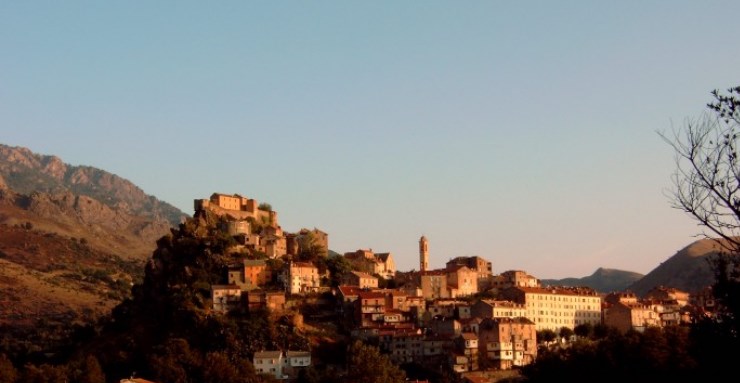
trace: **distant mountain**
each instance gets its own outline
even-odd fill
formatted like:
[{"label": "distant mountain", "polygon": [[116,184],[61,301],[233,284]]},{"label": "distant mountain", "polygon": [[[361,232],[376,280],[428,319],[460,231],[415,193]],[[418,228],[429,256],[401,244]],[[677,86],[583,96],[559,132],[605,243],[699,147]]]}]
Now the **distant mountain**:
[{"label": "distant mountain", "polygon": [[714,275],[709,261],[723,249],[718,241],[711,239],[702,239],[694,242],[679,251],[645,276],[627,288],[639,296],[644,296],[648,291],[657,286],[673,287],[693,294],[714,283]]},{"label": "distant mountain", "polygon": [[598,268],[592,275],[581,278],[549,279],[542,279],[540,283],[544,286],[586,286],[592,288],[598,292],[603,293],[607,293],[617,291],[621,291],[640,279],[644,276],[638,273],[613,269]]},{"label": "distant mountain", "polygon": [[146,194],[133,183],[108,172],[88,166],[70,166],[57,157],[36,154],[25,148],[0,145],[0,343],[13,344],[35,336],[45,336],[38,329],[56,325],[69,328],[69,323],[91,320],[105,313],[131,293],[131,285],[142,278],[144,265],[156,247],[156,241],[187,217],[184,213],[170,205]]},{"label": "distant mountain", "polygon": [[30,194],[36,192],[47,193],[52,195],[70,193],[74,195],[89,197],[121,213],[156,220],[166,219],[172,227],[178,225],[187,215],[171,205],[145,193],[133,183],[114,174],[89,166],[71,166],[55,156],[37,154],[26,148],[9,146],[0,144],[0,189],[3,185],[20,194]]}]

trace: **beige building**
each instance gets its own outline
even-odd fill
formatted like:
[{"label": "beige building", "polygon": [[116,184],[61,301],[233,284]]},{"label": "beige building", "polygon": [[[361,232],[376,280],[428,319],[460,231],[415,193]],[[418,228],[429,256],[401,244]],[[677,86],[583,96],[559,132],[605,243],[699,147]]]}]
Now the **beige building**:
[{"label": "beige building", "polygon": [[219,313],[225,313],[233,309],[237,308],[241,300],[242,289],[238,285],[232,284],[227,285],[211,285],[212,306],[212,310]]},{"label": "beige building", "polygon": [[283,372],[284,362],[283,353],[280,351],[260,351],[254,353],[252,362],[257,373],[260,374],[269,374],[279,379],[283,379]]},{"label": "beige building", "polygon": [[442,298],[450,298],[450,292],[447,285],[447,272],[444,270],[431,270],[431,271],[420,272],[420,285],[422,297],[428,300],[432,300]]},{"label": "beige building", "polygon": [[376,265],[376,273],[382,277],[386,279],[391,279],[395,276],[396,270],[395,262],[391,253],[379,253],[375,255],[377,267]]},{"label": "beige building", "polygon": [[558,332],[563,326],[572,329],[581,324],[597,325],[601,323],[601,298],[594,290],[587,288],[575,288],[553,287],[548,288],[536,287],[511,287],[501,292],[503,298],[525,306],[527,313],[526,317],[534,322],[537,330],[549,329]]},{"label": "beige building", "polygon": [[320,279],[317,268],[312,263],[300,262],[289,262],[281,276],[287,292],[291,294],[300,294],[312,292],[317,292],[320,286]]},{"label": "beige building", "polygon": [[462,332],[453,340],[454,344],[453,361],[452,367],[454,371],[460,372],[475,371],[479,369],[478,361],[479,345],[478,337],[475,333],[467,332]]},{"label": "beige building", "polygon": [[277,212],[270,210],[262,210],[256,200],[247,198],[237,194],[230,195],[219,193],[213,193],[209,199],[198,199],[194,200],[194,207],[196,211],[203,210],[208,210],[220,216],[228,216],[236,220],[244,220],[251,218],[263,223],[274,225],[278,225]]},{"label": "beige building", "polygon": [[536,325],[527,318],[520,317],[518,318],[486,318],[479,325],[478,341],[481,357],[485,357],[492,363],[495,368],[504,370],[513,368],[515,366],[523,366],[531,363],[536,359],[537,351]]},{"label": "beige building", "polygon": [[477,273],[464,266],[455,266],[450,269],[442,269],[425,271],[418,274],[419,281],[418,282],[421,292],[421,296],[428,300],[463,297],[473,295],[478,292],[478,284]]},{"label": "beige building", "polygon": [[609,304],[604,311],[604,318],[603,323],[608,326],[614,327],[624,333],[632,329],[642,332],[648,327],[661,327],[661,315],[648,305],[637,303],[623,303],[619,302],[614,304]]},{"label": "beige building", "polygon": [[358,251],[345,253],[344,256],[353,266],[363,272],[374,275],[376,274],[386,279],[392,279],[396,274],[395,262],[391,253],[375,253],[370,249],[359,249]]},{"label": "beige building", "polygon": [[509,270],[492,277],[491,287],[500,291],[512,287],[541,287],[540,281],[535,277],[526,273],[525,271],[517,270]]},{"label": "beige building", "polygon": [[352,286],[357,286],[361,288],[378,288],[378,279],[374,276],[363,272],[353,271],[346,276],[345,285]]},{"label": "beige building", "polygon": [[492,263],[481,257],[477,256],[464,256],[460,257],[457,257],[450,260],[446,263],[446,268],[451,269],[457,266],[465,266],[479,274],[478,275],[478,279],[486,279],[492,275]]},{"label": "beige building", "polygon": [[449,296],[452,298],[475,295],[478,291],[478,272],[469,268],[466,266],[455,265],[447,268],[447,286],[450,291]]},{"label": "beige building", "polygon": [[507,318],[526,317],[527,311],[524,305],[519,304],[509,301],[486,299],[482,299],[475,302],[471,307],[471,316],[479,318]]}]

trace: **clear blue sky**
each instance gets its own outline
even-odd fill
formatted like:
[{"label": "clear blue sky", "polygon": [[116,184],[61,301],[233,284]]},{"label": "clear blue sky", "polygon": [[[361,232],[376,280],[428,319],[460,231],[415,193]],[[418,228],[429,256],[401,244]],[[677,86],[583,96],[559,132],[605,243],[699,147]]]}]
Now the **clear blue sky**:
[{"label": "clear blue sky", "polygon": [[646,273],[695,239],[701,229],[686,215],[670,207],[666,193],[674,167],[672,150],[657,134],[701,113],[712,89],[740,85],[740,1],[392,1],[218,1],[0,1],[0,142],[62,157],[66,163],[95,166],[131,180],[145,191],[192,214],[192,199],[208,197],[212,192],[237,193],[273,204],[286,231],[317,227],[330,234],[330,249],[343,252],[364,248],[393,253],[400,270],[418,269],[418,238],[425,234],[430,241],[431,267],[440,267],[453,256],[479,255],[492,261],[495,273],[518,268],[541,278],[583,277],[601,266]]}]

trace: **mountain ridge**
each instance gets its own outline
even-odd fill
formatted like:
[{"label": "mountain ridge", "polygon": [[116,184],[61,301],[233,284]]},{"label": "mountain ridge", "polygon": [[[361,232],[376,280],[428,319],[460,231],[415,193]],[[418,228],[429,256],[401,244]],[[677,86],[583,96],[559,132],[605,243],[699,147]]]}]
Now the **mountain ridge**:
[{"label": "mountain ridge", "polygon": [[617,291],[621,291],[625,289],[636,281],[644,277],[643,274],[629,271],[599,267],[594,273],[589,276],[578,278],[571,277],[560,279],[541,279],[542,285],[559,286],[584,286],[589,287],[600,293],[607,293]]},{"label": "mountain ridge", "polygon": [[711,262],[723,251],[722,240],[709,238],[703,238],[689,244],[661,263],[641,279],[631,285],[627,288],[639,296],[643,296],[651,289],[656,286],[662,286],[671,287],[694,294],[706,287],[712,285],[715,281],[714,273]]},{"label": "mountain ridge", "polygon": [[161,218],[166,219],[173,226],[179,225],[187,215],[172,205],[146,193],[132,182],[112,173],[90,166],[74,166],[66,163],[57,156],[37,154],[25,147],[16,147],[0,144],[0,188],[9,188],[20,194],[30,194],[34,192],[45,192],[51,194],[67,192],[91,197],[110,207],[127,213],[156,219]]}]

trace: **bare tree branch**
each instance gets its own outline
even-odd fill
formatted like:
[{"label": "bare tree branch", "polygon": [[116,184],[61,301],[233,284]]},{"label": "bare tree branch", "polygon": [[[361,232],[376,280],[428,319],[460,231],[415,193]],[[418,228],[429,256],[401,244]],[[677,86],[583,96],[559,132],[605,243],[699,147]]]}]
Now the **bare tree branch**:
[{"label": "bare tree branch", "polygon": [[708,238],[723,238],[722,244],[729,252],[740,253],[740,165],[737,152],[740,126],[740,87],[728,89],[729,95],[724,95],[716,91],[712,92],[716,102],[707,105],[710,110],[697,119],[687,121],[683,127],[673,130],[671,135],[658,133],[675,151],[676,170],[672,176],[673,188],[669,195],[673,207],[688,213],[706,230],[702,234]]}]

